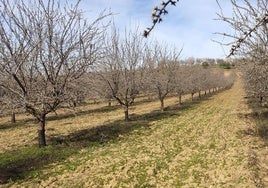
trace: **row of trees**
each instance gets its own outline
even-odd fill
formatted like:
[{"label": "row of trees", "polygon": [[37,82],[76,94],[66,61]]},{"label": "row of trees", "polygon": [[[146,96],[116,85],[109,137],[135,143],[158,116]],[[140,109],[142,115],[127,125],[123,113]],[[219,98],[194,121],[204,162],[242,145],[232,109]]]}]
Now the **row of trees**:
[{"label": "row of trees", "polygon": [[124,107],[125,116],[125,120],[129,121],[129,106],[133,104],[138,94],[157,96],[160,102],[162,112],[165,108],[164,101],[167,96],[177,94],[181,103],[182,94],[191,94],[193,99],[194,94],[197,93],[200,98],[201,96],[201,91],[205,91],[216,90],[216,88],[225,88],[231,86],[234,77],[225,77],[222,70],[216,69],[207,69],[198,64],[188,63],[184,61],[180,61],[179,58],[181,51],[162,44],[155,42],[149,43],[135,31],[127,33],[121,38],[115,28],[112,33],[107,39],[107,47],[105,51],[106,56],[94,65],[94,77],[92,85],[98,93],[104,97],[109,101],[112,99],[116,100],[118,103]]},{"label": "row of trees", "polygon": [[229,34],[223,33],[224,36],[228,36],[235,39],[230,52],[230,55],[238,55],[244,59],[240,59],[243,68],[245,81],[245,85],[249,94],[259,99],[262,104],[268,95],[268,39],[268,17],[267,13],[268,11],[267,4],[267,0],[257,0],[253,2],[246,0],[239,1],[237,0],[231,0],[233,7],[233,17],[228,17],[224,16],[223,11],[219,14],[221,20],[228,23],[235,31],[234,34]]},{"label": "row of trees", "polygon": [[161,110],[164,110],[164,100],[170,93],[176,93],[180,96],[187,93],[195,94],[205,90],[222,87],[227,87],[231,85],[232,81],[224,76],[222,72],[204,68],[199,65],[180,63],[179,59],[180,51],[155,42],[147,42],[137,31],[131,32],[126,32],[125,36],[121,37],[115,27],[107,31],[108,26],[102,21],[111,14],[100,14],[94,21],[90,22],[83,18],[83,11],[79,9],[79,1],[75,5],[63,4],[58,0],[42,0],[16,1],[0,0],[0,93],[2,106],[9,106],[13,109],[20,107],[37,119],[39,123],[38,130],[38,142],[40,147],[46,146],[45,127],[47,114],[54,112],[58,109],[67,106],[76,106],[79,102],[96,95],[100,96],[109,100],[114,99],[125,108],[125,120],[129,120],[128,109],[134,102],[138,94],[145,93],[150,94],[155,93],[161,103]]}]

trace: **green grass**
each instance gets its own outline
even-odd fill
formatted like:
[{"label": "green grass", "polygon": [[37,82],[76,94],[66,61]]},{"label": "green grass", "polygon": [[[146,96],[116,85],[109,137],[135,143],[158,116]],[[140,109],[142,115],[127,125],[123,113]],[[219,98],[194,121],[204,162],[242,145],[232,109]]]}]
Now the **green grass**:
[{"label": "green grass", "polygon": [[76,151],[69,147],[51,146],[53,145],[42,148],[36,146],[32,146],[19,149],[19,150],[6,153],[0,155],[0,170],[1,174],[5,174],[6,178],[8,178],[8,181],[17,181],[22,182],[25,177],[29,178],[40,177],[40,174],[42,174],[43,167],[48,164],[62,160],[74,154]]}]

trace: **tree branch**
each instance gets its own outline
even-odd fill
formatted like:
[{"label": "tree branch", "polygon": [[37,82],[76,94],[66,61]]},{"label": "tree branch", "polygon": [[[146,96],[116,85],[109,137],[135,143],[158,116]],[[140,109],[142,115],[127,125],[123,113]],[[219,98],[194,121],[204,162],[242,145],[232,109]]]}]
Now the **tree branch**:
[{"label": "tree branch", "polygon": [[178,0],[168,0],[167,2],[163,1],[162,0],[161,6],[163,7],[159,8],[157,7],[159,6],[155,6],[153,9],[152,14],[152,23],[151,27],[146,28],[143,33],[143,36],[146,38],[154,28],[156,24],[162,22],[163,20],[161,16],[164,15],[168,14],[168,10],[167,12],[166,7],[170,4],[174,6],[176,6],[176,3],[180,1]]}]

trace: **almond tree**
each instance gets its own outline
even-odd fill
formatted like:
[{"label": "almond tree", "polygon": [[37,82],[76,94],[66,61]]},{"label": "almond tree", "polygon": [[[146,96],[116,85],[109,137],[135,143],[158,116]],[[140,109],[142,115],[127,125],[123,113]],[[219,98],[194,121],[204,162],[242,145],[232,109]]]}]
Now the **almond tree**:
[{"label": "almond tree", "polygon": [[114,99],[110,88],[108,84],[104,81],[103,76],[108,76],[108,72],[104,73],[105,71],[105,70],[97,68],[97,73],[95,72],[90,73],[90,75],[88,75],[89,79],[87,80],[89,80],[87,84],[90,89],[90,90],[87,91],[91,97],[103,99],[106,101],[104,102],[108,102],[108,107],[111,107],[112,105],[112,100]]},{"label": "almond tree", "polygon": [[109,88],[110,95],[124,108],[125,120],[128,121],[129,119],[129,106],[133,104],[139,90],[139,81],[137,72],[142,60],[143,40],[137,31],[131,32],[126,32],[124,38],[120,38],[118,31],[114,28],[112,31],[111,37],[108,37],[106,47],[105,53],[106,55],[102,62],[100,62],[96,68],[99,78],[102,81],[101,88],[103,83],[107,86],[103,88]]},{"label": "almond tree", "polygon": [[174,84],[175,91],[178,96],[179,100],[179,103],[181,106],[182,102],[182,96],[188,92],[187,89],[187,80],[186,76],[188,75],[187,72],[188,69],[187,68],[185,65],[180,64],[180,65],[176,67],[175,72],[176,70],[175,77],[173,85]]},{"label": "almond tree", "polygon": [[187,82],[185,90],[189,93],[191,94],[191,99],[193,102],[194,98],[194,94],[198,92],[200,87],[200,72],[198,66],[199,65],[187,64],[185,70],[186,68],[185,74],[186,84]]},{"label": "almond tree", "polygon": [[267,85],[268,81],[267,76],[268,71],[267,64],[268,57],[267,53],[268,47],[267,39],[268,33],[268,14],[267,1],[261,0],[252,1],[244,0],[240,1],[236,0],[231,0],[233,7],[233,16],[229,17],[225,16],[222,9],[219,15],[219,19],[225,22],[235,31],[234,34],[220,33],[225,36],[229,37],[233,39],[232,48],[231,48],[229,56],[238,55],[247,59],[244,70],[245,80],[246,84],[251,92],[255,96],[263,100],[264,97],[268,95],[268,90]]},{"label": "almond tree", "polygon": [[[11,116],[11,123],[16,123],[16,113],[22,111],[21,109],[22,105],[18,97],[13,93],[8,92],[7,90],[0,86],[0,110],[1,114],[5,115],[10,114]],[[5,82],[9,82],[7,79]]]},{"label": "almond tree", "polygon": [[19,98],[15,95],[12,93],[5,91],[2,90],[3,93],[1,94],[0,99],[0,110],[5,112],[9,114],[10,112],[11,118],[11,123],[16,123],[16,114],[19,110],[21,108],[21,104],[20,101],[18,101]]},{"label": "almond tree", "polygon": [[161,106],[161,111],[164,111],[164,100],[168,95],[169,94],[174,91],[175,87],[174,82],[176,75],[176,68],[178,65],[178,59],[181,52],[174,49],[173,51],[167,46],[161,46],[159,43],[155,42],[156,43],[152,46],[151,55],[146,61],[148,65],[148,69],[146,79],[148,87],[151,91],[156,93],[160,102]]},{"label": "almond tree", "polygon": [[243,73],[244,71],[243,77],[245,80],[245,87],[246,85],[248,95],[257,97],[259,99],[259,103],[262,105],[266,96],[268,95],[268,81],[267,77],[268,73],[268,65],[266,64],[261,65],[258,63],[252,64],[254,63],[250,62],[245,66],[243,68]]},{"label": "almond tree", "polygon": [[[101,14],[91,23],[84,19],[82,10],[79,9],[79,1],[74,5],[70,5],[57,0],[42,0],[16,1],[0,0],[0,75],[0,85],[9,92],[14,94],[18,97],[26,111],[37,119],[39,123],[38,130],[38,142],[40,147],[46,146],[45,128],[46,120],[46,115],[57,110],[63,104],[71,100],[74,83],[84,74],[100,55],[100,42],[102,34],[105,28],[99,24],[107,15]],[[9,79],[10,83],[4,82]]]}]

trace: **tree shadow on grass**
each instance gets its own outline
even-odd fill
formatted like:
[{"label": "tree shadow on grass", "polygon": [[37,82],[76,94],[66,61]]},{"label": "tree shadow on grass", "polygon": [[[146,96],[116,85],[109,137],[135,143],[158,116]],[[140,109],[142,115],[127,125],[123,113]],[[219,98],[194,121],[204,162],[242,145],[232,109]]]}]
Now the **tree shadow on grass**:
[{"label": "tree shadow on grass", "polygon": [[27,127],[34,126],[31,124],[35,122],[34,121],[33,118],[27,118],[23,120],[17,120],[16,123],[6,122],[8,123],[0,123],[0,131],[2,130],[17,129],[15,128]]},{"label": "tree shadow on grass", "polygon": [[[57,115],[51,115],[46,118],[47,121],[59,120],[77,117],[89,114],[96,113],[107,113],[120,108],[122,107],[118,105],[113,105],[115,106],[105,106],[100,108],[87,110],[75,112],[75,111],[63,114]],[[0,130],[3,130],[12,129],[30,126],[34,126],[31,124],[37,124],[37,120],[31,116],[23,120],[19,120],[15,123],[13,123],[9,122],[4,124],[0,124]]]},{"label": "tree shadow on grass", "polygon": [[258,114],[254,119],[256,120],[257,124],[257,135],[265,141],[266,145],[268,145],[268,109],[264,109],[266,110],[259,113]]},{"label": "tree shadow on grass", "polygon": [[39,148],[36,146],[31,146],[14,151],[6,153],[0,154],[0,185],[18,180],[22,180],[28,177],[29,174],[33,174],[36,170],[41,170],[46,165],[58,161],[62,160],[76,152],[71,148],[64,148],[60,146],[50,146],[43,148]]},{"label": "tree shadow on grass", "polygon": [[33,177],[33,173],[36,171],[41,171],[43,167],[52,163],[63,161],[69,157],[78,153],[82,148],[88,148],[93,146],[97,147],[101,147],[110,141],[115,140],[120,136],[118,135],[124,135],[129,133],[136,129],[143,127],[148,128],[151,120],[155,120],[160,119],[168,116],[165,116],[160,113],[155,112],[154,114],[150,114],[150,120],[133,121],[135,120],[127,122],[119,120],[108,124],[98,126],[93,128],[81,130],[77,131],[65,136],[59,135],[48,136],[47,139],[49,146],[44,148],[39,148],[36,146],[32,146],[8,153],[0,154],[0,185],[7,183],[11,181],[20,181],[24,179]]},{"label": "tree shadow on grass", "polygon": [[261,138],[266,144],[267,146],[268,144],[268,108],[266,112],[254,112],[247,114],[243,114],[241,118],[250,118],[254,120],[256,124],[256,127],[251,127],[246,130],[242,131],[242,133],[246,135],[257,136]]},{"label": "tree shadow on grass", "polygon": [[[155,110],[149,113],[140,115],[135,114],[131,114],[131,121],[118,120],[113,122],[87,129],[77,131],[65,136],[61,135],[57,135],[47,136],[49,145],[44,148],[39,148],[36,146],[30,146],[16,151],[0,154],[0,185],[3,184],[14,181],[22,181],[26,179],[34,178],[36,174],[41,174],[45,166],[54,163],[63,162],[69,157],[78,153],[81,149],[95,147],[102,147],[110,141],[116,141],[121,138],[120,135],[126,136],[135,130],[142,129],[150,129],[151,122],[180,115],[181,111],[190,109],[201,102],[209,98],[203,98],[203,100],[199,100],[192,102],[186,102],[182,105],[175,105],[167,107],[166,111],[162,112],[158,110]],[[109,111],[110,109],[105,108],[99,110],[100,113]],[[85,114],[90,113],[90,111],[87,111],[80,114]],[[67,118],[70,116],[66,116],[63,118]],[[43,175],[42,178],[46,178]],[[118,108],[116,107],[112,109]],[[94,110],[95,114],[96,110]]]},{"label": "tree shadow on grass", "polygon": [[252,112],[247,114],[240,114],[241,118],[248,118],[253,119],[256,124],[256,127],[250,128],[249,129],[244,131],[243,134],[248,135],[257,136],[264,140],[265,144],[268,145],[268,108],[260,106],[259,102],[254,98],[249,97],[247,98],[247,102],[248,106],[252,109]]}]

